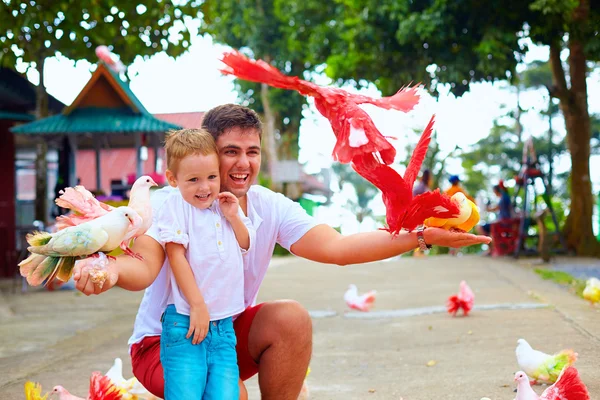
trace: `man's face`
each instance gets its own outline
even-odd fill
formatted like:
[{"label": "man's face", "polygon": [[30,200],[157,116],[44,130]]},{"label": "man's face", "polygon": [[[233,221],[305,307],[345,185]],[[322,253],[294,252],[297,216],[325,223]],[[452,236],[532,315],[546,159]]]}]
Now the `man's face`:
[{"label": "man's face", "polygon": [[224,132],[216,141],[219,153],[221,185],[221,191],[229,191],[239,198],[245,196],[251,186],[255,181],[259,173],[261,160],[260,137],[258,132],[253,129],[242,129],[237,127]]}]

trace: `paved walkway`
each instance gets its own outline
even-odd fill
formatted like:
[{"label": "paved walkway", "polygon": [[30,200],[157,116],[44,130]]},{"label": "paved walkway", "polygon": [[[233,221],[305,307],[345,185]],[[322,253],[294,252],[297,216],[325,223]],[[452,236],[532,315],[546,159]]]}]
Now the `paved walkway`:
[{"label": "paved walkway", "polygon": [[[309,385],[312,399],[335,399],[476,400],[485,397],[495,400],[514,400],[513,374],[518,368],[514,354],[517,338],[525,338],[536,348],[546,352],[553,352],[569,347],[580,353],[576,365],[593,399],[600,399],[600,311],[551,282],[544,281],[531,271],[534,265],[479,257],[443,257],[403,258],[397,260],[350,267],[333,267],[292,258],[274,263],[259,296],[260,301],[284,298],[296,299],[312,312],[314,324],[314,348]],[[86,393],[89,374],[94,370],[107,371],[116,356],[125,361],[125,377],[131,376],[126,344],[141,294],[116,289],[100,297],[87,298],[70,291],[54,292],[36,291],[0,298],[0,399],[23,399],[23,384],[26,379],[38,380],[47,391],[57,384],[62,384],[78,395]],[[466,280],[475,292],[477,309],[467,318],[452,318],[442,311],[446,298],[457,290],[461,279]],[[349,283],[356,283],[360,291],[376,289],[378,293],[375,309],[370,313],[348,312],[341,297]],[[251,400],[260,398],[256,378],[247,382]]]}]

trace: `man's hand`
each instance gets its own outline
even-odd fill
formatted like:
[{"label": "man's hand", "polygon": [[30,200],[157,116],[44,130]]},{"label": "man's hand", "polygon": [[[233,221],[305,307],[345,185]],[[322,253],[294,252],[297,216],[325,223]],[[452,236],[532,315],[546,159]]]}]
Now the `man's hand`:
[{"label": "man's hand", "polygon": [[478,244],[488,244],[492,241],[491,237],[459,232],[454,232],[439,228],[429,227],[423,231],[424,240],[429,245],[433,245],[454,248],[458,248]]},{"label": "man's hand", "polygon": [[219,204],[221,211],[227,220],[231,222],[231,220],[238,217],[239,201],[236,196],[229,192],[221,192],[218,196]]},{"label": "man's hand", "polygon": [[[118,282],[118,272],[116,264],[113,259],[108,259],[108,264],[100,271],[97,264],[99,259],[95,257],[89,257],[82,260],[77,261],[74,267],[73,278],[76,284],[76,289],[88,296],[94,294],[100,294],[112,288]],[[106,274],[106,278],[102,283],[93,278],[100,272]]]},{"label": "man's hand", "polygon": [[185,339],[189,339],[193,334],[192,344],[198,344],[203,341],[207,334],[209,328],[210,318],[208,310],[206,304],[203,302],[197,305],[190,305],[190,326],[187,334]]}]

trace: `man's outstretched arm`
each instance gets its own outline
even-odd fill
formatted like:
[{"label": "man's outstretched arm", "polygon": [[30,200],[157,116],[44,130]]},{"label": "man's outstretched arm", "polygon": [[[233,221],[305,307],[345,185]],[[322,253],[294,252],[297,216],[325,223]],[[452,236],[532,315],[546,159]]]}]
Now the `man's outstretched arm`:
[{"label": "man's outstretched arm", "polygon": [[155,280],[161,269],[165,258],[165,254],[161,245],[155,240],[149,236],[145,235],[136,239],[132,247],[132,251],[141,255],[143,260],[125,255],[121,255],[117,257],[116,261],[110,260],[108,267],[108,277],[101,288],[92,282],[89,275],[90,270],[87,259],[77,262],[74,268],[74,272],[73,276],[76,283],[76,288],[87,295],[95,294],[99,294],[108,290],[116,285],[131,291],[137,291],[146,289]]},{"label": "man's outstretched arm", "polygon": [[[291,246],[292,253],[307,259],[323,263],[342,265],[355,264],[383,260],[406,252],[418,247],[416,232],[410,232],[403,231],[394,237],[389,233],[381,230],[344,236],[331,227],[323,224],[310,229],[304,236]],[[456,248],[479,244],[487,244],[491,242],[491,238],[484,236],[479,236],[467,233],[452,232],[437,228],[427,228],[423,233],[426,244]]]}]

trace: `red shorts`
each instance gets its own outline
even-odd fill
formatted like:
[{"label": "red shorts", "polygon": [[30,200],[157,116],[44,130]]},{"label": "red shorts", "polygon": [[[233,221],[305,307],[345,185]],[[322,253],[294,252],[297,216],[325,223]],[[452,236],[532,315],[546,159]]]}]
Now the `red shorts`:
[{"label": "red shorts", "polygon": [[[160,336],[147,336],[140,342],[131,346],[131,356],[133,373],[146,389],[156,396],[164,399],[164,378],[162,366],[160,362]],[[250,355],[248,349],[248,337],[250,328],[257,311],[261,308],[264,303],[249,307],[245,311],[240,314],[234,322],[234,328],[237,340],[237,346],[236,346],[240,379],[246,380],[258,373],[258,365]]]}]

